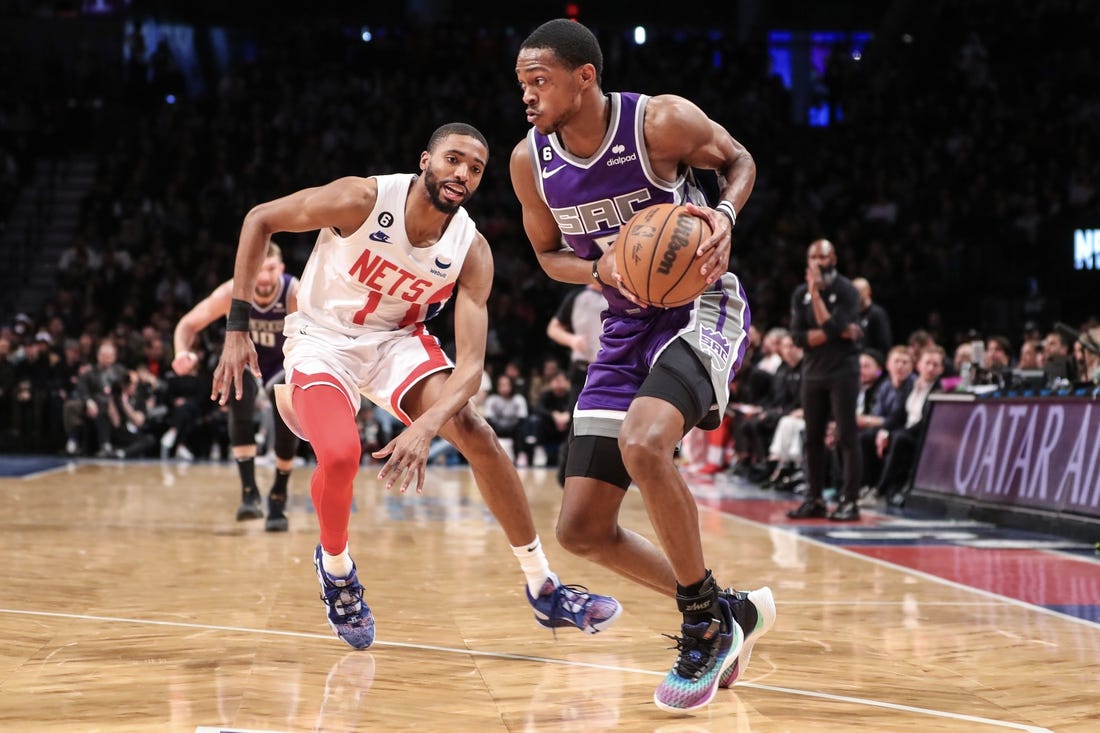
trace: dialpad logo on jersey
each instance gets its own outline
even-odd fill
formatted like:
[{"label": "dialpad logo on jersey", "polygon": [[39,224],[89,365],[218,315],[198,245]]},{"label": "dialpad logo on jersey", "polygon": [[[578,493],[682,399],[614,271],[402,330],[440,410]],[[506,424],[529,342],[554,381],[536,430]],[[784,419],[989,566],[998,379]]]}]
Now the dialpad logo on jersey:
[{"label": "dialpad logo on jersey", "polygon": [[626,151],[626,147],[622,144],[617,144],[611,148],[611,152],[619,157],[609,158],[605,164],[609,167],[620,165],[637,160],[637,153],[632,153],[628,155],[621,155]]},{"label": "dialpad logo on jersey", "polygon": [[700,344],[704,351],[705,351],[720,361],[723,368],[730,358],[731,348],[729,341],[720,332],[705,325],[701,327],[700,338]]}]

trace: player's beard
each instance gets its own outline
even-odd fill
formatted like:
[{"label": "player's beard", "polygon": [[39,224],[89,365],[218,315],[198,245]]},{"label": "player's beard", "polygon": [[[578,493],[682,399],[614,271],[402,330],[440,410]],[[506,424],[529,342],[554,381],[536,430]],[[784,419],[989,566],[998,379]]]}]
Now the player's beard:
[{"label": "player's beard", "polygon": [[448,215],[456,212],[459,208],[470,197],[468,192],[461,202],[454,203],[442,197],[441,191],[443,184],[452,182],[459,183],[456,181],[442,181],[437,178],[429,167],[424,172],[424,182],[431,204],[438,210]]},{"label": "player's beard", "polygon": [[257,284],[254,288],[254,294],[257,300],[265,300],[272,297],[275,293],[277,287],[275,283],[271,283],[267,285],[261,285]]}]

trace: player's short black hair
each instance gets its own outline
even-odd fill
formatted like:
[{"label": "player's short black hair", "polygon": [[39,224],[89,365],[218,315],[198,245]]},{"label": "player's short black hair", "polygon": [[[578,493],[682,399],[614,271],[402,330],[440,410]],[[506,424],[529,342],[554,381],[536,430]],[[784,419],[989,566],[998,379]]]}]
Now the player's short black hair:
[{"label": "player's short black hair", "polygon": [[592,31],[578,22],[563,18],[559,18],[546,22],[534,30],[521,45],[520,49],[535,48],[551,50],[571,70],[586,64],[592,64],[595,68],[597,85],[602,85],[603,57],[598,41]]},{"label": "player's short black hair", "polygon": [[472,137],[476,139],[484,145],[488,149],[489,145],[484,135],[477,129],[471,125],[459,122],[453,122],[442,125],[434,131],[428,141],[427,149],[430,153],[438,145],[440,141],[449,135],[454,134],[462,135]]}]

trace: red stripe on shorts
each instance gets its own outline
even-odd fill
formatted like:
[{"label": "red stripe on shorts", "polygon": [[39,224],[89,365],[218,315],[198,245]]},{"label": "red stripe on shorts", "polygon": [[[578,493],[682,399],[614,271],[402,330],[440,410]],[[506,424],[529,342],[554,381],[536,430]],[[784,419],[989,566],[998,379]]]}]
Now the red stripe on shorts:
[{"label": "red stripe on shorts", "polygon": [[411,419],[400,407],[400,399],[410,387],[418,381],[426,374],[450,366],[446,356],[436,338],[428,334],[423,324],[419,324],[411,336],[420,340],[428,358],[411,372],[409,376],[399,384],[391,396],[391,407],[393,411],[406,425],[411,423]]}]

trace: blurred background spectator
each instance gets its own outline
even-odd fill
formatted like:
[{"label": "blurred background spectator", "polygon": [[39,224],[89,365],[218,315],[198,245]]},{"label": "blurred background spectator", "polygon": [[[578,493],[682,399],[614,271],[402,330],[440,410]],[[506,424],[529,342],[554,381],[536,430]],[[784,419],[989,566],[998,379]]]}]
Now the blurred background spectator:
[{"label": "blurred background spectator", "polygon": [[[194,375],[160,374],[173,326],[195,297],[231,275],[239,222],[250,207],[306,183],[369,171],[395,171],[423,145],[415,131],[457,118],[485,131],[494,154],[471,213],[493,247],[496,265],[487,369],[494,380],[510,361],[518,392],[533,402],[553,377],[546,358],[565,358],[545,332],[569,288],[542,275],[523,233],[506,171],[509,148],[527,129],[511,69],[519,41],[537,24],[566,10],[564,4],[523,3],[491,16],[445,2],[323,3],[110,0],[96,3],[23,0],[0,8],[0,450],[61,452],[66,446],[62,404],[73,398],[72,373],[92,366],[103,339],[112,338],[125,371],[144,363],[163,385],[156,402],[168,410],[164,425],[176,425],[169,455],[177,454],[180,427],[199,431],[181,445],[191,453],[218,443],[220,418],[197,390],[172,388],[172,378],[208,379],[209,363]],[[804,275],[802,245],[826,232],[844,252],[845,270],[869,281],[895,335],[924,330],[951,355],[970,333],[1009,334],[1008,359],[1022,355],[1024,336],[1049,334],[1059,320],[1085,332],[1097,313],[1094,298],[1100,276],[1100,207],[1095,166],[1100,139],[1100,68],[1094,36],[1100,5],[1074,0],[943,0],[939,3],[739,0],[730,12],[670,19],[667,8],[643,3],[576,3],[578,16],[597,32],[607,53],[604,76],[621,89],[688,95],[746,145],[759,165],[755,193],[737,221],[732,266],[744,281],[758,333],[789,326],[787,297]],[[1075,336],[1051,368],[1048,336],[1043,369],[1072,383],[1086,356]],[[299,272],[316,235],[308,231],[286,241],[287,270]],[[447,308],[430,326],[446,347],[454,342],[451,316]],[[218,354],[220,333],[211,328],[203,353]],[[96,453],[98,437],[78,442],[77,452]],[[183,419],[173,414],[184,403],[199,411]]]}]

